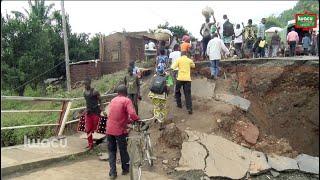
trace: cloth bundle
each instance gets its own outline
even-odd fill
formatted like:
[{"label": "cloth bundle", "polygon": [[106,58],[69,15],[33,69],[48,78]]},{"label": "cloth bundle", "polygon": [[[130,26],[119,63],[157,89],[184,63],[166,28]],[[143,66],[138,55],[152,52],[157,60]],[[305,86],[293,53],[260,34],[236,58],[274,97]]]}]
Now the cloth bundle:
[{"label": "cloth bundle", "polygon": [[210,18],[211,16],[212,14],[213,16],[214,12],[212,8],[208,6],[206,6],[202,11],[202,15],[206,18]]},{"label": "cloth bundle", "polygon": [[172,35],[173,35],[171,31],[167,29],[157,29],[154,34],[155,34],[156,39],[160,41],[165,41],[169,40]]}]

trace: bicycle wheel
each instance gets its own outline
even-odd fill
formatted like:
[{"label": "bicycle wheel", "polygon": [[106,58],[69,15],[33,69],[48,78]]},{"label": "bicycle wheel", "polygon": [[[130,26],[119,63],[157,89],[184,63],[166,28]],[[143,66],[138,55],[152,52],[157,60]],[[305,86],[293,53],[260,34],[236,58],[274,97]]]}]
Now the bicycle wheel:
[{"label": "bicycle wheel", "polygon": [[141,165],[136,166],[130,159],[130,165],[129,169],[130,173],[130,180],[141,180],[142,173],[141,166]]},{"label": "bicycle wheel", "polygon": [[148,163],[151,168],[153,165],[153,151],[152,149],[150,136],[149,134],[147,135],[145,135],[145,140],[144,138],[145,144],[145,153],[147,160]]},{"label": "bicycle wheel", "polygon": [[140,139],[138,140],[134,140],[132,138],[129,144],[129,148],[130,162],[129,168],[130,176],[130,180],[139,180],[141,179],[142,169],[141,171],[142,160],[142,156],[140,144]]}]

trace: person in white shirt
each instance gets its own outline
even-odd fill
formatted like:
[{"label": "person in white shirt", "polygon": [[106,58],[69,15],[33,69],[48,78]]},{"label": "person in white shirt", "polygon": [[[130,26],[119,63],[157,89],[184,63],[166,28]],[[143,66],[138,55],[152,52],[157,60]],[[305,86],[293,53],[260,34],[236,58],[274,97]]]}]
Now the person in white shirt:
[{"label": "person in white shirt", "polygon": [[[169,55],[169,60],[171,63],[171,65],[175,63],[177,60],[177,59],[181,57],[181,52],[179,50],[180,47],[179,44],[175,44],[173,48],[173,53],[172,51]],[[173,76],[176,81],[176,79],[178,71],[178,66],[177,68],[173,70]]]},{"label": "person in white shirt", "polygon": [[155,44],[151,39],[148,44],[149,51],[150,50],[155,50],[156,45]]},{"label": "person in white shirt", "polygon": [[236,53],[239,58],[242,58],[242,48],[243,40],[242,38],[243,30],[240,26],[240,24],[238,24],[237,23],[236,28],[234,32],[235,33],[235,37],[234,41]]},{"label": "person in white shirt", "polygon": [[213,39],[210,40],[208,44],[207,50],[206,52],[209,57],[211,64],[210,68],[211,72],[211,78],[216,80],[218,76],[219,72],[219,62],[221,59],[221,54],[224,53],[225,55],[229,55],[230,53],[229,51],[222,40],[218,38],[218,34],[216,33],[213,34]]}]

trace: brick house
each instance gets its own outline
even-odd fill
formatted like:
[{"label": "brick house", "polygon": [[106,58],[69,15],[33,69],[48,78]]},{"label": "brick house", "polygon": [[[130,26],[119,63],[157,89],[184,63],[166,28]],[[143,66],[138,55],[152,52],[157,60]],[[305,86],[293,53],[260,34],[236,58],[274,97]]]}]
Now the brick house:
[{"label": "brick house", "polygon": [[100,77],[105,74],[109,74],[127,68],[130,61],[142,60],[146,59],[145,58],[144,46],[147,41],[151,39],[155,40],[155,37],[151,34],[145,31],[140,32],[118,32],[104,37],[100,37],[100,59],[96,60],[83,61],[70,64],[70,68],[71,84],[75,84],[76,82],[83,81],[86,77],[90,77],[95,79]]}]

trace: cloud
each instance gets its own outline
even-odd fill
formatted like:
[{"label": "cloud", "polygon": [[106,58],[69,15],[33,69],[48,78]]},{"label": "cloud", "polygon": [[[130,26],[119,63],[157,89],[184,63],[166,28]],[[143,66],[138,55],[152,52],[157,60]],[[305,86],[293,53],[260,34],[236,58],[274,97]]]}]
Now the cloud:
[{"label": "cloud", "polygon": [[[277,15],[283,11],[291,8],[295,5],[297,1],[65,1],[65,11],[69,14],[71,26],[73,32],[84,32],[94,34],[99,32],[108,34],[114,31],[122,31],[124,27],[128,31],[141,31],[156,28],[158,24],[163,24],[167,21],[173,25],[182,25],[198,38],[200,38],[199,32],[201,25],[205,20],[201,13],[202,9],[206,6],[210,6],[214,9],[216,20],[220,22],[223,14],[227,14],[232,23],[245,23],[251,18],[254,22],[258,23],[261,18],[273,14]],[[22,7],[28,8],[28,1],[2,1],[1,8],[2,13],[6,11],[17,10],[22,11]],[[61,6],[60,1],[47,1],[46,4],[55,3],[55,9],[60,10]]]}]

